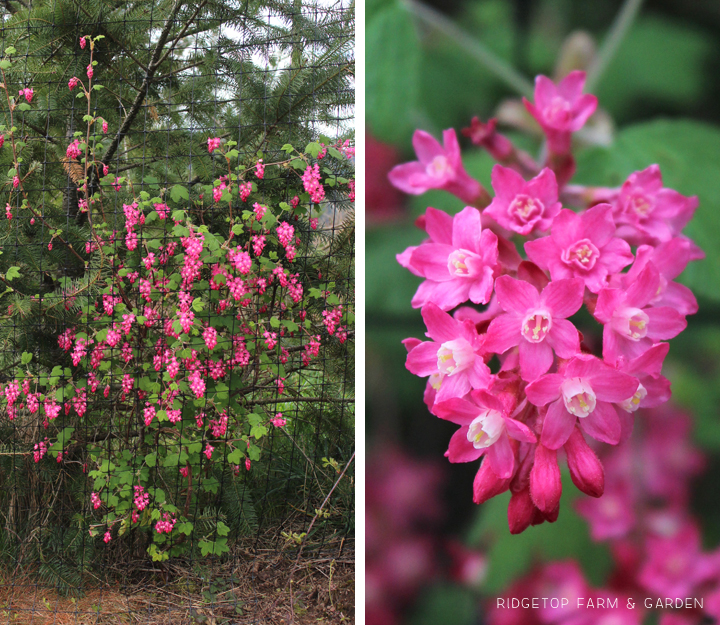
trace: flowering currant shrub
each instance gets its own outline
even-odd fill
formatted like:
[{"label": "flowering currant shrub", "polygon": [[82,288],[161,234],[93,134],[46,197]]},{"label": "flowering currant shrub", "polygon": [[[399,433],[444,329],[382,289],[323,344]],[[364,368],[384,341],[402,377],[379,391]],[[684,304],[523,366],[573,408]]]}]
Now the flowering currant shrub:
[{"label": "flowering currant shrub", "polygon": [[[93,114],[93,95],[102,87],[96,83],[94,52],[101,37],[81,37],[80,46],[91,53],[85,76],[73,76],[67,85],[87,107],[86,126],[63,146],[65,167],[77,177],[79,211],[87,223],[85,247],[72,246],[32,193],[33,168],[23,162],[24,143],[13,119],[31,107],[32,86],[13,96],[3,75],[10,124],[1,136],[14,161],[5,217],[18,227],[41,227],[46,248],[61,247],[85,269],[84,280],[63,277],[59,290],[47,296],[29,295],[29,305],[47,311],[62,309],[64,323],[54,336],[63,359],[48,368],[38,352],[24,352],[12,378],[1,385],[3,420],[33,429],[37,436],[27,451],[36,463],[80,463],[87,482],[87,499],[79,519],[91,536],[108,543],[132,530],[150,537],[148,551],[154,560],[164,560],[195,544],[204,555],[227,552],[229,527],[215,517],[201,524],[192,523],[199,510],[210,504],[221,486],[216,474],[228,469],[238,480],[260,459],[263,440],[273,428],[284,428],[292,420],[276,409],[290,386],[289,404],[304,394],[300,375],[319,357],[321,345],[347,342],[354,319],[352,299],[318,268],[298,259],[329,254],[322,222],[331,202],[354,199],[353,149],[347,141],[325,146],[313,141],[302,151],[286,143],[278,161],[263,154],[240,154],[236,143],[221,136],[205,136],[198,142],[196,158],[223,172],[212,184],[199,187],[180,183],[163,188],[152,179],[138,189],[136,180],[103,161],[109,123]],[[12,266],[1,276],[9,292],[23,295],[24,266]],[[0,70],[10,67],[15,50],[7,49]]]},{"label": "flowering currant shrub", "polygon": [[[569,184],[576,169],[571,135],[581,129],[598,105],[595,96],[583,93],[585,73],[574,70],[557,84],[542,75],[535,80],[534,102],[523,102],[546,136],[544,161],[538,162],[496,131],[496,120],[483,123],[477,118],[462,132],[499,162],[492,169],[492,195],[465,172],[455,129],[444,130],[442,143],[418,129],[412,141],[419,160],[396,166],[388,175],[393,185],[412,195],[439,188],[459,197],[468,206],[453,216],[430,207],[417,222],[429,238],[397,255],[398,262],[422,280],[411,305],[421,309],[428,340],[406,339],[408,371],[428,379],[424,400],[432,414],[458,425],[445,454],[451,463],[482,461],[474,483],[474,501],[479,504],[510,489],[508,517],[511,532],[518,533],[533,525],[558,519],[562,487],[559,460],[566,461],[574,486],[595,498],[603,496],[606,475],[595,442],[622,446],[630,435],[637,409],[656,407],[670,399],[670,382],[660,374],[670,340],[686,328],[686,316],[697,312],[697,302],[690,289],[674,281],[690,262],[705,255],[683,232],[699,202],[664,186],[658,165],[631,174],[618,189]],[[602,345],[596,344],[578,330],[576,316],[583,307],[602,328]]]}]

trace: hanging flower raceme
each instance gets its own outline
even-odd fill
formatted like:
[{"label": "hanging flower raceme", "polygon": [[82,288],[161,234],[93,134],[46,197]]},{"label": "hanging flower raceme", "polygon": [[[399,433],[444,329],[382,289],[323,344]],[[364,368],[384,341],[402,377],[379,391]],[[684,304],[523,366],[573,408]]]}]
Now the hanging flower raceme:
[{"label": "hanging flower raceme", "polygon": [[[697,312],[697,302],[690,289],[674,281],[690,262],[704,255],[682,232],[698,202],[663,186],[657,165],[631,175],[620,189],[572,187],[567,194],[567,181],[574,171],[571,139],[596,109],[596,97],[582,93],[586,75],[574,71],[557,85],[542,75],[536,80],[535,103],[524,103],[543,129],[548,145],[546,161],[538,163],[507,140],[495,137],[495,126],[474,120],[466,135],[501,161],[492,171],[493,199],[465,173],[454,129],[444,132],[444,147],[421,130],[413,135],[418,161],[395,167],[388,176],[393,184],[407,193],[418,194],[430,189],[443,189],[473,204],[452,216],[430,207],[417,223],[430,238],[397,255],[398,263],[423,280],[410,304],[421,311],[431,340],[405,339],[408,371],[428,379],[424,400],[432,414],[460,425],[445,454],[451,462],[470,462],[483,459],[474,483],[473,501],[480,503],[504,491],[511,490],[508,518],[512,533],[521,532],[532,524],[557,520],[562,489],[559,460],[565,460],[576,488],[595,498],[601,497],[605,489],[603,463],[586,438],[610,445],[624,444],[630,435],[637,409],[658,407],[670,398],[670,382],[661,374],[669,340],[686,328],[686,315]],[[584,306],[599,326],[577,328],[575,315]],[[561,198],[581,202],[572,209],[561,206]],[[524,249],[526,261],[515,250]],[[479,311],[471,305],[488,305]]]}]

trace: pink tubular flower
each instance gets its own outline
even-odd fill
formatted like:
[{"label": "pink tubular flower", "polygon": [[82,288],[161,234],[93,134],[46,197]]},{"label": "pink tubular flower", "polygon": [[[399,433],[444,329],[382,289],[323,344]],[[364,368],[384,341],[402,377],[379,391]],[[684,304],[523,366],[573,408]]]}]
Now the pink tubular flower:
[{"label": "pink tubular flower", "polygon": [[26,88],[24,89],[19,91],[19,96],[24,96],[27,102],[31,103],[34,93],[33,89],[31,88]]},{"label": "pink tubular flower", "polygon": [[79,83],[79,79],[77,77],[73,77],[68,81],[68,86],[69,90],[73,90],[77,85]]},{"label": "pink tubular flower", "polygon": [[569,438],[578,419],[581,430],[597,440],[617,445],[621,437],[621,423],[613,403],[623,402],[630,399],[638,388],[638,380],[630,375],[619,372],[595,357],[582,354],[569,361],[561,373],[546,374],[526,386],[527,399],[535,406],[544,406],[549,404],[544,421],[541,438],[542,444],[550,449],[557,449],[565,444]]},{"label": "pink tubular flower", "polygon": [[[19,176],[15,175],[13,178],[13,187],[18,189],[20,182]],[[52,248],[50,243],[48,249],[51,250]]]},{"label": "pink tubular flower", "polygon": [[451,463],[471,462],[485,455],[494,473],[501,478],[511,477],[515,464],[514,453],[509,438],[528,443],[537,443],[536,437],[526,425],[510,417],[508,407],[498,398],[485,391],[477,390],[471,392],[471,401],[457,397],[435,404],[435,411],[437,416],[461,426],[452,437],[446,455]]},{"label": "pink tubular flower", "polygon": [[670,241],[673,237],[679,234],[692,217],[698,205],[698,196],[687,197],[670,188],[663,188],[662,176],[658,165],[652,165],[644,170],[633,173],[621,187],[619,196],[614,206],[613,216],[618,227],[617,235],[634,245],[653,244]]},{"label": "pink tubular flower", "polygon": [[265,165],[263,162],[263,159],[259,159],[256,164],[255,169],[255,174],[258,179],[264,179]]},{"label": "pink tubular flower", "polygon": [[495,317],[488,328],[485,346],[486,351],[502,353],[518,344],[521,376],[525,381],[531,381],[548,371],[553,362],[553,350],[560,358],[569,359],[580,351],[578,331],[567,318],[579,310],[583,303],[584,285],[581,279],[557,280],[549,283],[540,294],[532,284],[506,276],[502,276],[496,280],[496,291],[499,304],[506,313]]},{"label": "pink tubular flower", "polygon": [[102,125],[102,129],[104,134],[107,134],[109,127],[108,122],[104,120],[103,119]]},{"label": "pink tubular flower", "polygon": [[704,254],[691,240],[680,237],[676,237],[669,241],[656,246],[642,245],[637,248],[635,261],[626,274],[617,274],[609,278],[609,287],[627,289],[637,278],[650,261],[656,267],[660,274],[660,282],[657,294],[650,302],[653,306],[668,306],[673,308],[683,315],[695,314],[698,309],[697,301],[693,293],[687,286],[671,281],[683,272],[690,261],[704,258]]},{"label": "pink tubular flower", "polygon": [[430,377],[430,383],[436,391],[436,401],[443,401],[456,397],[462,397],[473,389],[486,389],[491,379],[489,369],[483,359],[482,339],[478,334],[474,324],[470,321],[461,322],[454,319],[433,303],[428,303],[421,311],[428,330],[427,335],[433,340],[415,345],[408,353],[406,367],[412,373],[421,377]]},{"label": "pink tubular flower", "polygon": [[221,140],[218,136],[214,138],[208,138],[208,151],[211,153],[220,146]]},{"label": "pink tubular flower", "polygon": [[545,168],[534,178],[527,182],[514,170],[496,164],[492,171],[492,185],[496,195],[492,202],[484,212],[505,228],[527,236],[534,232],[543,232],[548,230],[554,218],[562,208],[558,199],[558,187],[555,175],[549,168]]},{"label": "pink tubular flower", "polygon": [[525,249],[530,259],[541,268],[549,271],[553,280],[569,278],[582,278],[590,292],[597,293],[606,285],[608,276],[616,273],[632,262],[633,257],[627,242],[614,236],[616,231],[612,216],[612,207],[607,204],[600,204],[581,214],[577,214],[568,209],[562,209],[553,222],[550,236],[525,243]]},{"label": "pink tubular flower", "polygon": [[461,162],[460,148],[455,129],[443,130],[443,146],[427,132],[416,130],[413,136],[413,144],[418,160],[396,166],[390,172],[388,176],[391,183],[403,192],[414,195],[419,195],[430,189],[443,189],[455,195],[468,204],[473,204],[484,192],[482,185],[468,175]]},{"label": "pink tubular flower", "polygon": [[398,262],[413,273],[427,279],[419,287],[412,301],[412,306],[418,308],[432,302],[444,310],[449,310],[469,299],[476,304],[486,304],[492,295],[494,269],[498,262],[498,237],[488,229],[482,230],[480,212],[469,206],[453,217],[431,207],[426,210],[425,226],[430,238],[417,247],[410,247],[396,257]]},{"label": "pink tubular flower", "polygon": [[541,126],[548,140],[548,145],[551,152],[561,154],[569,151],[571,133],[580,130],[597,108],[597,99],[594,95],[582,94],[586,76],[583,71],[574,71],[569,74],[556,86],[547,76],[538,75],[535,81],[534,104],[523,98],[525,107]]},{"label": "pink tubular flower", "polygon": [[206,456],[208,460],[210,460],[213,452],[215,448],[208,443],[206,443],[206,446],[203,452]]},{"label": "pink tubular flower", "polygon": [[604,324],[603,335],[603,358],[610,363],[624,362],[638,357],[659,341],[672,338],[684,330],[687,324],[684,316],[671,307],[649,307],[650,302],[656,297],[660,284],[660,276],[653,264],[649,263],[632,284],[626,290],[607,288],[600,291],[594,313],[595,318]]},{"label": "pink tubular flower", "polygon": [[272,425],[276,427],[282,427],[286,425],[287,421],[288,420],[284,419],[282,413],[277,413],[273,419],[271,421]]},{"label": "pink tubular flower", "polygon": [[81,49],[84,49],[86,46],[86,38],[84,35],[82,38],[81,36],[79,42]]},{"label": "pink tubular flower", "polygon": [[87,67],[86,73],[89,79],[92,79],[94,72],[92,64],[89,64]]}]

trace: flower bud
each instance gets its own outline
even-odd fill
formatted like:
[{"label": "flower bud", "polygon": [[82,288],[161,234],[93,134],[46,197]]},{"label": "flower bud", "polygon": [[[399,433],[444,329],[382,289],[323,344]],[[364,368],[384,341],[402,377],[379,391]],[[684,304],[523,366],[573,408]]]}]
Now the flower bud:
[{"label": "flower bud", "polygon": [[487,460],[483,460],[474,480],[473,489],[473,499],[476,504],[481,504],[493,497],[504,492],[508,489],[511,478],[500,478],[493,472]]},{"label": "flower bud", "polygon": [[584,493],[593,497],[601,497],[604,491],[604,469],[602,464],[586,442],[581,432],[576,427],[564,446],[567,456],[567,460],[571,478],[576,487]]},{"label": "flower bud", "polygon": [[511,534],[517,534],[521,533],[530,526],[535,514],[536,508],[531,498],[529,488],[523,490],[512,494],[508,507],[508,523]]},{"label": "flower bud", "polygon": [[535,505],[544,513],[549,513],[558,507],[562,491],[561,477],[557,459],[557,450],[550,450],[540,443],[535,450],[535,461],[530,476],[530,494]]}]

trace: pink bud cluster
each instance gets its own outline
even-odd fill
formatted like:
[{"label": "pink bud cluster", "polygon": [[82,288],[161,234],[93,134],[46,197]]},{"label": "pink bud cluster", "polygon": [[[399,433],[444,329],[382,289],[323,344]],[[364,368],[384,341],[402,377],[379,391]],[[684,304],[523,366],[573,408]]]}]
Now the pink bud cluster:
[{"label": "pink bud cluster", "polygon": [[[544,168],[487,129],[471,128],[469,133],[488,151],[502,152],[504,165],[496,164],[492,172],[493,198],[464,171],[454,130],[444,131],[444,146],[419,130],[413,140],[419,160],[392,169],[389,179],[401,190],[414,194],[441,188],[484,209],[468,206],[454,216],[429,207],[419,224],[430,238],[398,255],[398,263],[423,280],[411,303],[421,310],[429,340],[406,339],[408,370],[428,380],[425,401],[433,415],[459,425],[446,453],[450,462],[469,462],[484,458],[474,483],[474,501],[480,503],[507,490],[512,492],[508,513],[511,532],[521,532],[530,525],[557,519],[561,494],[559,458],[565,457],[574,483],[584,493],[600,498],[605,488],[604,469],[585,437],[615,446],[629,437],[636,409],[659,406],[670,397],[669,382],[660,374],[668,343],[687,326],[685,316],[698,310],[692,291],[673,281],[691,261],[704,257],[698,247],[681,233],[697,206],[697,200],[664,187],[657,165],[631,175],[619,189],[602,189],[602,197],[570,210],[562,205],[593,194],[565,186],[574,169],[570,138],[596,109],[596,98],[582,94],[585,74],[574,71],[557,86],[543,76],[536,79],[535,104],[525,103],[545,132],[550,153]],[[594,354],[571,319],[584,305],[602,327],[602,354]],[[524,244],[525,260],[519,255],[511,238]],[[497,357],[500,369],[493,373],[488,363]],[[464,304],[487,305],[481,312]]]}]

